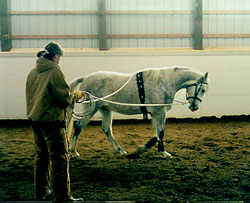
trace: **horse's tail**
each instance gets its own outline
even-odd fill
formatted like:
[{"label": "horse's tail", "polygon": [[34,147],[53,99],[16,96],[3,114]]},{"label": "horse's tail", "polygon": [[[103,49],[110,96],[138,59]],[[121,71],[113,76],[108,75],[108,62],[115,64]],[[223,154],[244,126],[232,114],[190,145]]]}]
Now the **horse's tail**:
[{"label": "horse's tail", "polygon": [[83,77],[79,77],[81,78],[77,78],[71,81],[69,85],[70,88],[70,92],[77,92],[75,91],[79,90],[80,85],[83,81]]},{"label": "horse's tail", "polygon": [[[68,132],[68,136],[72,134],[73,124],[74,119],[71,119],[72,117],[71,113],[74,108],[74,104],[72,105],[71,105],[67,108],[66,112],[68,120],[67,127]],[[77,78],[71,81],[69,85],[70,89],[71,94],[73,92],[79,91],[78,90],[80,89],[80,85],[83,81],[83,77],[78,77],[80,78]]]}]

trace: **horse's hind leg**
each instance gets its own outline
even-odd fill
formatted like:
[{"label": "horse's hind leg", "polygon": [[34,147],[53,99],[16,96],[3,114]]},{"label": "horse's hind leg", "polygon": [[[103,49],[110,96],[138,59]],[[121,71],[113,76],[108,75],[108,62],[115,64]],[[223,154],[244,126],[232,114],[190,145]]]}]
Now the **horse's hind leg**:
[{"label": "horse's hind leg", "polygon": [[90,120],[94,115],[97,112],[95,111],[93,112],[82,119],[83,120],[74,121],[74,134],[71,139],[70,146],[70,151],[72,156],[79,156],[79,154],[76,149],[76,147],[79,135],[80,135],[83,130],[88,124]]},{"label": "horse's hind leg", "polygon": [[112,130],[112,112],[106,109],[101,109],[100,112],[102,116],[102,129],[103,131],[106,135],[108,139],[108,140],[112,146],[116,153],[122,154],[123,155],[128,153],[122,149],[113,135]]}]

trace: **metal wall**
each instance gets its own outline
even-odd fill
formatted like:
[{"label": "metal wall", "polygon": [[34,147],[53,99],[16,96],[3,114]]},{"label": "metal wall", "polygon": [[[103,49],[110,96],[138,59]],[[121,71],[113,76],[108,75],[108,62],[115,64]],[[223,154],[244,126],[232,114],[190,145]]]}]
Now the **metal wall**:
[{"label": "metal wall", "polygon": [[[125,13],[121,14],[112,14],[108,15],[107,20],[108,34],[114,35],[149,34],[191,34],[190,24],[191,18],[191,14],[168,14],[167,11],[190,11],[190,0],[107,0],[107,10],[112,11],[121,11]],[[176,47],[192,47],[192,42],[191,38],[157,38],[121,39],[120,38],[116,39],[113,38],[108,40],[109,47],[116,48],[149,48],[153,47],[157,48]],[[148,11],[148,14],[143,13],[134,14],[130,14],[131,11]],[[152,12],[156,11],[156,14],[150,14],[150,10]],[[123,11],[128,11],[128,14],[127,14]]]},{"label": "metal wall", "polygon": [[[56,35],[60,34],[65,35],[98,35],[98,15],[91,14],[89,15],[36,15],[12,14],[12,35]],[[190,14],[115,14],[107,14],[107,34],[113,35],[126,34],[190,34]],[[93,11],[98,11],[98,0],[45,0],[41,1],[33,0],[11,0],[11,12],[14,13],[17,11],[60,11],[67,10],[78,11],[82,10]],[[144,11],[160,11],[183,10],[190,10],[190,5],[189,0],[107,0],[106,9],[112,11]],[[167,47],[191,47],[192,38],[151,38],[129,39],[108,39],[108,48],[131,48],[158,47],[162,48]],[[13,48],[24,48],[41,47],[49,41],[54,40],[62,44],[65,48],[69,47],[76,48],[98,48],[98,39],[62,39],[58,40],[54,39],[13,39]]]},{"label": "metal wall", "polygon": [[[213,14],[208,12],[203,15],[203,34],[250,34],[250,0],[203,0],[203,10],[212,11],[217,10],[224,11],[219,14]],[[214,38],[207,38],[203,39],[203,43],[204,47],[245,47],[250,46],[250,37],[222,37]],[[234,11],[240,11],[240,14]]]},{"label": "metal wall", "polygon": [[[182,34],[191,35],[192,33],[191,0],[106,0],[108,48],[146,48],[193,47],[193,41],[191,37],[120,37],[126,35],[140,35]],[[99,30],[98,0],[43,0],[39,1],[35,0],[10,0],[11,6],[12,35],[16,36],[31,35],[77,35],[98,36]],[[203,40],[203,47],[250,47],[250,0],[203,0],[203,33],[205,36]],[[63,39],[13,39],[13,48],[38,48],[42,47],[50,41],[54,40],[60,43],[66,48],[99,48],[99,42],[97,37],[86,37],[88,38],[71,39],[67,38]],[[86,14],[51,14],[47,15],[43,14],[14,14],[19,11],[96,11],[96,13]],[[223,11],[220,13],[213,13],[213,11]],[[228,34],[232,36],[223,36],[223,34]],[[239,37],[234,35],[239,33]],[[230,11],[236,11],[235,13]]]},{"label": "metal wall", "polygon": [[[1,14],[0,17],[0,35],[1,33],[1,21],[2,23],[1,18]],[[0,42],[0,51],[1,49],[1,41]],[[1,36],[0,39],[1,40]]]},{"label": "metal wall", "polygon": [[[91,14],[69,15],[19,15],[12,15],[12,35],[98,35],[98,15]],[[44,0],[40,1],[34,0],[11,0],[11,12],[16,11],[77,11],[81,10],[86,11],[98,11],[98,0]],[[62,44],[66,48],[98,48],[98,39],[26,39],[13,39],[13,48],[25,48],[42,47],[50,41],[54,40]]]}]

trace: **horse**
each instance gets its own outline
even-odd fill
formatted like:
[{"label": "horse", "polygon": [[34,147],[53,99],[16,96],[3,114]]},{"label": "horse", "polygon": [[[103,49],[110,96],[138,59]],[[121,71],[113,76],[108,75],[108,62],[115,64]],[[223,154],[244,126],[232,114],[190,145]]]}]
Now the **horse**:
[{"label": "horse", "polygon": [[[209,81],[207,72],[204,74],[197,69],[186,67],[176,67],[148,68],[132,74],[114,72],[102,71],[95,72],[83,77],[74,79],[70,84],[70,91],[74,92],[79,90],[87,93],[93,96],[95,105],[90,105],[85,109],[87,113],[79,119],[71,119],[70,153],[74,156],[80,156],[76,150],[77,142],[79,136],[84,129],[88,124],[91,118],[99,111],[102,119],[102,129],[115,152],[122,155],[128,154],[119,144],[113,135],[112,130],[112,113],[116,112],[127,115],[143,114],[145,115],[150,114],[152,118],[152,124],[155,129],[155,135],[147,142],[143,145],[138,146],[136,153],[142,153],[148,150],[158,142],[158,155],[164,158],[172,158],[171,154],[165,151],[163,142],[166,119],[166,114],[172,107],[175,95],[181,89],[186,88],[186,98],[190,111],[197,111],[204,95],[208,91]],[[72,113],[74,110],[74,106],[67,110]],[[91,98],[84,98],[90,102]]]}]

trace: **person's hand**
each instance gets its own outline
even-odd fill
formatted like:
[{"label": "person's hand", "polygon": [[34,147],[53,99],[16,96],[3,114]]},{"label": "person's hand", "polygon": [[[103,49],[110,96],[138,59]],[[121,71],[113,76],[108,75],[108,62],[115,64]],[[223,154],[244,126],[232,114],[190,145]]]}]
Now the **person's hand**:
[{"label": "person's hand", "polygon": [[77,101],[83,98],[84,95],[83,94],[81,91],[77,91],[79,92],[76,92],[77,97]]}]

